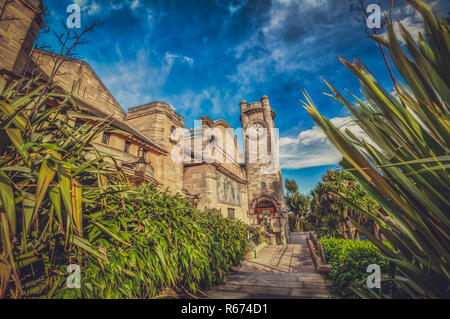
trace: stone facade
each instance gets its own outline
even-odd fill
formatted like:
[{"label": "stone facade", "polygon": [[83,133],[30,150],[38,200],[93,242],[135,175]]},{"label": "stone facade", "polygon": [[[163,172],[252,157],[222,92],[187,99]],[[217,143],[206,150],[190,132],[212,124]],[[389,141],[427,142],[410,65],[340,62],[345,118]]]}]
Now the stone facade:
[{"label": "stone facade", "polygon": [[[226,216],[239,219],[250,225],[262,225],[277,238],[278,243],[286,243],[288,227],[283,187],[276,144],[276,135],[274,122],[275,114],[265,96],[258,102],[249,104],[243,100],[240,105],[242,129],[249,130],[254,127],[263,128],[268,142],[265,148],[262,135],[256,137],[256,149],[251,136],[244,134],[244,154],[242,154],[235,133],[224,119],[212,121],[207,115],[199,119],[201,126],[186,131],[183,117],[175,112],[166,102],[154,102],[131,108],[126,113],[86,62],[68,58],[64,62],[53,81],[62,91],[70,92],[84,111],[77,115],[76,126],[92,120],[92,115],[110,120],[112,125],[120,129],[98,137],[94,143],[100,151],[114,156],[123,167],[127,174],[140,177],[174,193],[180,193],[190,197],[197,207],[203,210],[216,209]],[[0,70],[20,76],[29,64],[33,69],[31,73],[49,77],[57,54],[42,50],[31,50],[37,32],[43,25],[42,20],[44,12],[40,1],[17,0],[10,3],[0,0],[0,9],[9,16],[20,16],[20,20],[0,21],[0,35],[2,36]],[[269,163],[261,159],[251,160],[256,150],[256,154],[272,158]],[[138,169],[144,161],[145,171]]]},{"label": "stone facade", "polygon": [[[248,185],[248,193],[249,213],[251,224],[258,224],[266,218],[272,229],[275,233],[280,233],[282,238],[285,238],[288,231],[287,227],[286,211],[286,207],[278,153],[276,130],[274,122],[275,114],[271,107],[267,96],[263,96],[259,102],[248,103],[244,100],[240,103],[242,128],[246,131],[251,133],[244,137],[246,170]],[[261,133],[251,136],[252,128],[259,128],[261,129]],[[258,154],[257,159],[251,157],[254,153]]]},{"label": "stone facade", "polygon": [[0,0],[0,70],[6,70],[18,75],[22,75],[27,65],[29,53],[33,46],[36,37],[40,29],[46,25],[43,22],[45,10],[41,0],[17,0],[13,1],[7,0]]},{"label": "stone facade", "polygon": [[[66,62],[62,64],[58,71],[56,79],[57,83],[64,91],[71,92],[73,96],[88,105],[95,105],[97,109],[122,122],[126,115],[122,108],[95,73],[86,62],[70,58],[66,58]],[[58,55],[49,51],[39,50],[33,50],[32,60],[37,67],[47,75],[51,74],[54,64],[53,59]],[[75,90],[73,90],[76,81],[80,81]]]}]

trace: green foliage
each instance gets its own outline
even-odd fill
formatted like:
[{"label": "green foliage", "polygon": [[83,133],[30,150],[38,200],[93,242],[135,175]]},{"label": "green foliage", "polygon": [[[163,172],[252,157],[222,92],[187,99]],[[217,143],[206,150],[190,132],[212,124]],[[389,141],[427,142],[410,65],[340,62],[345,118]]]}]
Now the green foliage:
[{"label": "green foliage", "polygon": [[285,181],[285,187],[289,194],[290,193],[297,193],[298,191],[298,186],[295,180],[287,179]]},{"label": "green foliage", "polygon": [[[37,78],[26,82],[8,81],[0,77],[0,281],[0,297],[19,298],[36,297],[57,298],[149,298],[160,296],[166,288],[179,289],[186,293],[195,293],[200,286],[224,281],[228,271],[242,261],[247,251],[248,230],[246,225],[236,220],[223,218],[216,213],[202,213],[192,207],[188,200],[180,196],[158,191],[149,186],[134,191],[114,158],[108,158],[95,149],[92,142],[100,132],[113,129],[100,119],[90,116],[91,121],[76,129],[73,124],[80,111],[70,95],[60,94],[52,86],[38,99],[45,85],[37,85]],[[67,268],[70,263],[81,266],[82,289],[66,289]],[[36,102],[40,100],[35,117],[29,116]]]},{"label": "green foliage", "polygon": [[309,196],[298,193],[290,193],[286,198],[286,203],[289,210],[290,211],[296,215],[301,216],[302,216],[308,212],[311,200]]},{"label": "green foliage", "polygon": [[[157,191],[149,184],[138,192],[129,194],[124,200],[124,209],[117,212],[111,210],[102,216],[92,219],[87,229],[88,238],[97,249],[107,252],[109,263],[103,263],[95,258],[90,258],[85,262],[82,271],[82,286],[77,297],[88,298],[156,298],[167,288],[194,293],[201,287],[226,280],[226,273],[241,263],[247,251],[248,245],[248,230],[246,225],[235,219],[224,218],[216,212],[203,213],[193,208],[189,201],[181,196]],[[73,297],[73,290],[64,288],[55,295],[60,298]],[[121,240],[111,240],[109,233],[115,234]],[[117,206],[121,203],[110,203]]]},{"label": "green foliage", "polygon": [[416,43],[409,32],[399,23],[400,31],[404,45],[397,39],[392,18],[387,25],[388,40],[375,36],[382,50],[387,49],[396,69],[406,83],[402,88],[395,83],[395,92],[390,88],[384,89],[361,61],[350,62],[340,59],[361,82],[364,99],[355,98],[356,104],[351,103],[328,82],[334,98],[345,105],[353,114],[356,122],[364,133],[365,137],[357,137],[347,130],[343,133],[328,120],[322,116],[306,94],[305,108],[318,126],[322,128],[333,144],[345,156],[341,166],[350,170],[364,187],[380,204],[382,212],[374,214],[357,203],[354,208],[378,224],[383,234],[394,247],[396,252],[385,249],[384,244],[362,227],[358,227],[395,265],[389,274],[396,277],[392,282],[409,297],[446,298],[450,297],[450,238],[449,204],[450,180],[448,172],[450,157],[449,143],[450,139],[450,62],[450,30],[446,19],[438,21],[428,6],[421,1],[405,1],[424,18],[425,34],[420,34]]},{"label": "green foliage", "polygon": [[[378,264],[382,270],[387,271],[389,266],[387,260],[382,255],[378,248],[372,243],[368,241],[360,241],[356,240],[340,239],[332,237],[322,237],[319,241],[323,247],[326,259],[328,263],[333,265],[333,270],[326,276],[330,283],[328,288],[332,294],[345,298],[357,298],[358,296],[352,291],[351,287],[360,281],[364,284],[369,274],[366,267],[371,264]],[[390,247],[389,243],[384,244]]]},{"label": "green foliage", "polygon": [[304,221],[305,216],[309,210],[310,206],[311,198],[298,192],[298,187],[295,180],[286,179],[285,186],[289,193],[285,197],[287,208],[294,216],[295,220],[293,227],[292,225],[290,230],[295,229],[292,231],[306,231],[311,230],[306,228],[309,224]]},{"label": "green foliage", "polygon": [[263,233],[262,227],[256,226],[258,227],[254,227],[250,228],[250,242],[255,246],[257,246],[265,242],[269,242],[269,239],[264,232]]},{"label": "green foliage", "polygon": [[297,223],[297,219],[295,215],[291,213],[289,213],[288,216],[289,227],[291,232],[299,232],[300,230],[300,229]]},{"label": "green foliage", "polygon": [[[107,196],[111,192],[120,192],[123,186],[107,186],[103,184],[115,184],[122,172],[97,152],[91,148],[91,142],[99,132],[105,129],[105,122],[97,118],[97,125],[86,125],[75,130],[73,123],[79,109],[70,95],[59,94],[54,86],[49,86],[45,91],[45,84],[39,84],[39,78],[21,81],[9,81],[0,76],[0,239],[0,266],[1,271],[0,298],[7,294],[11,297],[21,297],[40,293],[49,283],[46,277],[50,277],[57,264],[66,260],[67,254],[73,247],[79,248],[79,254],[90,254],[105,260],[105,256],[82,238],[84,234],[84,214],[102,210],[105,206],[101,195]],[[31,117],[29,112],[37,106],[35,116]]]},{"label": "green foliage", "polygon": [[369,212],[376,213],[380,208],[378,204],[364,189],[349,172],[341,170],[335,170],[329,169],[326,174],[322,176],[322,180],[311,193],[313,197],[311,203],[311,211],[308,219],[315,225],[315,229],[319,235],[331,236],[343,238],[355,238],[357,234],[352,233],[347,223],[350,217],[357,221],[359,225],[364,224],[370,226],[371,222],[354,209],[354,204],[363,207]]},{"label": "green foliage", "polygon": [[288,214],[288,220],[291,233],[292,232],[300,232],[313,231],[315,228],[313,224],[311,223],[309,219],[302,217],[298,218],[298,216],[293,214]]}]

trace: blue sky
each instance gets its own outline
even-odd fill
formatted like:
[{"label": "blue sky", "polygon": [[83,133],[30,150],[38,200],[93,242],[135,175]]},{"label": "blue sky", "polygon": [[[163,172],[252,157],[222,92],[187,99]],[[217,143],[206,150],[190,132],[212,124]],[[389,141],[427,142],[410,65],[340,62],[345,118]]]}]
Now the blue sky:
[{"label": "blue sky", "polygon": [[[187,127],[193,127],[195,118],[208,114],[212,119],[226,119],[234,129],[240,127],[239,114],[239,102],[244,99],[249,102],[259,101],[263,95],[267,95],[276,114],[275,124],[280,133],[280,157],[283,178],[295,178],[301,192],[308,192],[313,189],[327,169],[337,167],[340,156],[300,105],[301,89],[306,89],[321,112],[338,125],[355,129],[345,108],[321,92],[329,92],[321,78],[325,78],[343,92],[345,88],[357,94],[360,87],[350,71],[339,62],[338,56],[351,60],[358,56],[387,88],[391,89],[392,85],[378,48],[367,36],[365,25],[357,20],[362,14],[350,11],[351,0],[281,0],[277,1],[249,0],[236,1],[190,0],[163,1],[129,0],[106,1],[94,0],[43,0],[49,11],[46,22],[51,29],[59,30],[62,20],[67,18],[66,7],[72,3],[79,3],[82,9],[81,22],[84,27],[95,21],[104,24],[86,37],[91,42],[77,49],[78,56],[89,63],[124,109],[157,100],[169,103],[183,116]],[[415,34],[423,29],[420,18],[400,0],[395,0],[394,18],[402,21],[405,26]],[[450,6],[446,1],[428,1],[436,11],[447,12]],[[41,36],[41,41],[55,50],[58,46],[52,33]],[[388,9],[387,0],[371,0],[366,3],[379,3],[383,11]]]}]

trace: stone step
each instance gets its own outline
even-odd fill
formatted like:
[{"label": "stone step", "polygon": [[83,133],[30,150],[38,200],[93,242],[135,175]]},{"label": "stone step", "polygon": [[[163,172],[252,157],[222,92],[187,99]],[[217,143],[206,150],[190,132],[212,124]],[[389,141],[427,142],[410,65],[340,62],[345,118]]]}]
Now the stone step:
[{"label": "stone step", "polygon": [[233,299],[263,299],[267,298],[282,299],[287,299],[294,298],[298,299],[309,298],[330,298],[328,291],[326,289],[308,288],[295,288],[256,286],[250,286],[246,287],[240,286],[231,286],[227,288],[221,287],[208,294],[208,298],[216,299],[220,298]]},{"label": "stone step", "polygon": [[257,258],[249,261],[245,261],[242,266],[236,272],[229,275],[229,279],[227,283],[223,285],[218,285],[207,291],[208,298],[245,299],[264,298],[331,298],[321,275],[315,272],[309,250],[306,245],[299,244],[307,234],[295,234],[296,243],[286,245],[270,246],[265,247],[260,253]]}]

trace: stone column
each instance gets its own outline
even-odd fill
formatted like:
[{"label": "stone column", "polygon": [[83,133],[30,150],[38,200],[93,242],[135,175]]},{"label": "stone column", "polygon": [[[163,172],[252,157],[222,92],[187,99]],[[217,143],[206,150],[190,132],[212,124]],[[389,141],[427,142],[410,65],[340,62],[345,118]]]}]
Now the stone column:
[{"label": "stone column", "polygon": [[268,137],[267,143],[268,155],[272,154],[271,139],[274,133],[274,125],[272,116],[271,112],[271,108],[269,103],[269,99],[266,95],[261,98],[261,104],[263,108],[263,112],[264,122],[267,123],[267,139]]}]

